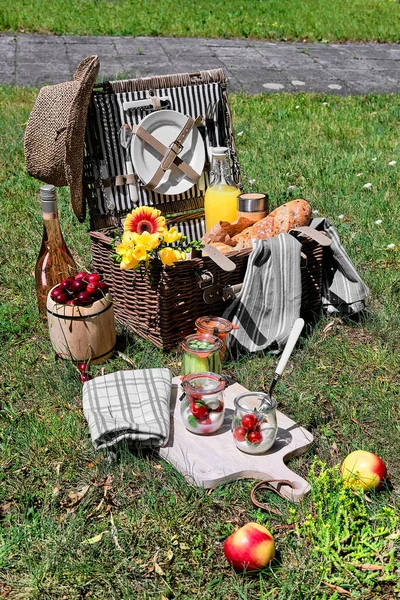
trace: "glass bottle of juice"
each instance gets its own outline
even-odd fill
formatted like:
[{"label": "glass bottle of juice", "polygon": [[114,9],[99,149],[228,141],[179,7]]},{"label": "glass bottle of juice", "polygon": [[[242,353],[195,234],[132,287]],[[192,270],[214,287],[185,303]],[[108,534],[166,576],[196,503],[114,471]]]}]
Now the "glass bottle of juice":
[{"label": "glass bottle of juice", "polygon": [[237,198],[240,191],[232,182],[230,168],[226,147],[214,147],[212,150],[212,165],[210,177],[210,184],[206,191],[204,202],[206,232],[221,220],[231,222],[237,220],[238,202]]}]

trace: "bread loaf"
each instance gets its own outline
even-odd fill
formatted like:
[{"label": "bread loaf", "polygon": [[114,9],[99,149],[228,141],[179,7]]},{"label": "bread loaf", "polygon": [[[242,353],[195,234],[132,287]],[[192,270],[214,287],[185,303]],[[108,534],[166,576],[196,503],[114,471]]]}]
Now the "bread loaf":
[{"label": "bread loaf", "polygon": [[251,240],[256,239],[266,239],[287,232],[296,227],[309,225],[311,218],[311,208],[308,202],[302,199],[298,199],[287,203],[277,208],[266,217],[232,238],[236,244],[235,248],[238,249],[248,248],[252,246]]}]

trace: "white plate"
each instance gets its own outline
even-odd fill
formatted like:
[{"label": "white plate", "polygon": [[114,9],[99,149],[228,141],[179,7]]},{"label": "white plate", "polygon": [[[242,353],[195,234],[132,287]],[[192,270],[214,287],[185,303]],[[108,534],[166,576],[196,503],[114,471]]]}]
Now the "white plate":
[{"label": "white plate", "polygon": [[[173,110],[161,110],[148,115],[140,122],[140,126],[150,133],[167,147],[174,141],[185,124],[187,119],[185,115]],[[131,156],[135,171],[145,186],[154,175],[160,164],[162,157],[160,153],[155,150],[137,136],[134,136],[131,146]],[[202,174],[205,160],[205,152],[202,138],[196,126],[190,132],[183,144],[183,149],[179,155],[181,159],[191,166],[197,173]],[[160,194],[171,195],[180,194],[191,188],[195,183],[178,168],[174,167],[166,171],[160,182],[153,190]]]}]

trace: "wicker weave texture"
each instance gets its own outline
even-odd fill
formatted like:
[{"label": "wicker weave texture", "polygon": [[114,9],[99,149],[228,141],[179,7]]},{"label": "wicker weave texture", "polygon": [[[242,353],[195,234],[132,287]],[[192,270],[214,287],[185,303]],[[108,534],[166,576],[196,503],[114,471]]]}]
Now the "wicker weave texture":
[{"label": "wicker weave texture", "polygon": [[[232,286],[243,282],[250,251],[245,250],[229,256],[236,264],[236,269],[231,272],[224,272],[208,257],[178,262],[170,267],[166,267],[157,262],[153,263],[149,272],[141,271],[124,271],[113,261],[111,244],[113,229],[103,231],[90,233],[94,268],[96,272],[102,273],[110,288],[114,301],[114,310],[117,319],[140,337],[150,340],[155,346],[168,350],[174,349],[185,336],[195,331],[195,319],[201,316],[210,315],[221,316],[227,306],[226,302],[218,301],[213,304],[206,304],[198,281],[201,274],[207,272],[212,274],[214,284]],[[322,270],[323,247],[307,237],[302,237],[302,251],[304,255],[301,264],[302,288],[302,315],[308,320],[319,311],[321,300]]]}]

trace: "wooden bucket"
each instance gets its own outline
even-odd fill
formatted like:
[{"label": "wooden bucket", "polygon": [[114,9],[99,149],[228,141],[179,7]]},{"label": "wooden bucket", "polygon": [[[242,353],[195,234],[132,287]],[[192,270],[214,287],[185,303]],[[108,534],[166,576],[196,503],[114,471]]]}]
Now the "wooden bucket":
[{"label": "wooden bucket", "polygon": [[113,353],[116,343],[116,337],[113,304],[110,294],[88,306],[70,306],[56,303],[51,297],[51,289],[47,298],[47,315],[50,337],[54,350],[59,357],[77,362],[90,361],[91,364],[99,364],[105,362]]}]

